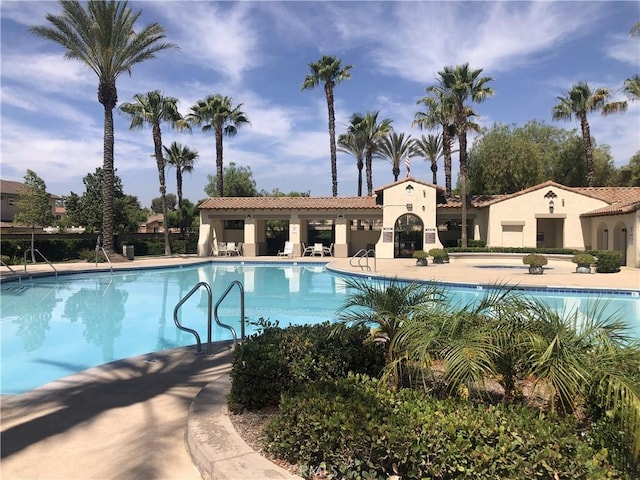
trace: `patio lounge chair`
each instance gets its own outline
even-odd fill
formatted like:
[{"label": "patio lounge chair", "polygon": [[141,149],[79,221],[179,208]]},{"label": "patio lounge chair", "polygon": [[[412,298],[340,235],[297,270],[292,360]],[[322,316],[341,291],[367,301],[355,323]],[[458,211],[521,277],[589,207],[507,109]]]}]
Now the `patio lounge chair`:
[{"label": "patio lounge chair", "polygon": [[322,243],[315,243],[313,247],[312,253],[312,256],[320,255],[320,256],[324,257],[324,247]]},{"label": "patio lounge chair", "polygon": [[225,242],[218,242],[217,255],[220,256],[226,256],[227,254],[227,246]]},{"label": "patio lounge chair", "polygon": [[331,256],[333,256],[334,247],[334,243],[331,243],[329,247],[323,247],[323,249],[324,255]]},{"label": "patio lounge chair", "polygon": [[227,256],[228,255],[240,255],[240,253],[238,247],[237,247],[235,242],[227,242],[226,247]]},{"label": "patio lounge chair", "polygon": [[312,246],[305,246],[304,242],[302,245],[302,252],[303,252],[302,256],[311,255],[312,255],[314,247]]},{"label": "patio lounge chair", "polygon": [[285,241],[284,247],[283,251],[278,251],[277,256],[281,257],[287,257],[292,258],[293,256],[293,243],[289,241]]}]

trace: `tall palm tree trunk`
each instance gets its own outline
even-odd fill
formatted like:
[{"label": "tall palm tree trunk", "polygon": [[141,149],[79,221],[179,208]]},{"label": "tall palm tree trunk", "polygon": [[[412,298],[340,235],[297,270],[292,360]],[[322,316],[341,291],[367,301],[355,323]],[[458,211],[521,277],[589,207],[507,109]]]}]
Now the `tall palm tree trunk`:
[{"label": "tall palm tree trunk", "polygon": [[432,161],[431,167],[432,175],[432,180],[434,185],[437,185],[437,161]]},{"label": "tall palm tree trunk", "polygon": [[364,167],[363,162],[361,158],[360,157],[357,161],[358,175],[357,194],[359,197],[362,196],[362,192],[363,180],[362,175],[363,165]]},{"label": "tall palm tree trunk", "polygon": [[162,154],[162,148],[161,129],[159,124],[155,123],[152,128],[153,131],[152,136],[153,136],[155,155],[157,164],[159,179],[159,189],[161,197],[164,229],[165,255],[170,255],[171,251],[169,237],[169,231],[168,216],[166,198],[166,186],[165,171],[164,158]]},{"label": "tall palm tree trunk", "polygon": [[217,186],[218,194],[221,198],[224,194],[223,175],[223,128],[221,124],[216,124],[215,129],[216,158],[216,164]]},{"label": "tall palm tree trunk", "polygon": [[180,166],[177,166],[176,169],[177,193],[178,199],[179,221],[180,229],[182,237],[184,238],[185,229],[183,217],[182,206],[182,171]]},{"label": "tall palm tree trunk", "polygon": [[593,154],[591,141],[590,134],[590,127],[587,118],[586,114],[582,114],[584,115],[580,115],[580,121],[585,151],[585,157],[587,172],[587,183],[589,187],[593,186],[595,176],[594,171]]},{"label": "tall palm tree trunk", "polygon": [[103,214],[102,233],[103,247],[107,253],[113,253],[114,201],[114,138],[113,111],[117,102],[117,95],[115,85],[109,86],[100,83],[98,97],[100,102],[104,107],[104,126],[103,149]]},{"label": "tall palm tree trunk", "polygon": [[334,100],[334,95],[331,83],[327,82],[325,85],[325,91],[327,100],[328,112],[328,123],[330,139],[330,154],[332,182],[332,194],[334,198],[338,196],[337,162],[336,144],[335,135],[335,123]]},{"label": "tall palm tree trunk", "polygon": [[372,177],[372,157],[373,153],[370,148],[367,148],[366,155],[366,172],[367,188],[368,196],[371,196],[373,192]]},{"label": "tall palm tree trunk", "polygon": [[466,126],[466,118],[459,119],[458,129],[459,133],[458,137],[460,149],[459,156],[460,162],[461,195],[462,204],[461,207],[462,224],[461,237],[461,248],[467,248],[467,192],[466,188],[467,172],[467,154],[466,147],[467,149]]},{"label": "tall palm tree trunk", "polygon": [[451,135],[447,126],[444,126],[443,129],[442,138],[444,163],[445,177],[445,193],[446,197],[451,196],[452,192],[451,177],[452,161],[451,154]]}]

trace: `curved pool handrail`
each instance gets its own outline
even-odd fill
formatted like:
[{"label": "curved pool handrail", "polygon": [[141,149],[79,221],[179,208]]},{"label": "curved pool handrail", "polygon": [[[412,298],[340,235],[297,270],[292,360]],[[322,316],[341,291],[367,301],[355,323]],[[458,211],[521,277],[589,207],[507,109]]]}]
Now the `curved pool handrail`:
[{"label": "curved pool handrail", "polygon": [[[227,288],[220,297],[217,302],[214,309],[214,318],[217,325],[227,329],[232,333],[234,349],[237,344],[237,335],[234,328],[221,322],[218,315],[218,309],[223,300],[224,300],[234,286],[238,286],[240,293],[240,319],[241,341],[244,341],[245,335],[245,311],[244,292],[244,288],[241,282],[236,279],[229,284]],[[210,329],[209,334],[210,336]]]},{"label": "curved pool handrail", "polygon": [[57,278],[57,274],[58,272],[54,265],[37,249],[33,248],[29,248],[25,250],[24,255],[24,266],[25,274],[27,271],[27,256],[28,252],[32,252],[32,254],[35,264],[35,253],[39,254],[46,263],[54,270],[56,278]]},{"label": "curved pool handrail", "polygon": [[173,317],[175,325],[179,329],[190,333],[195,336],[197,345],[197,352],[198,354],[202,353],[202,348],[200,336],[196,330],[183,326],[178,319],[178,312],[180,308],[200,287],[204,287],[207,291],[208,299],[208,329],[209,333],[208,344],[208,354],[210,354],[211,342],[211,316],[212,294],[211,288],[207,282],[198,282],[177,304],[174,309]]}]

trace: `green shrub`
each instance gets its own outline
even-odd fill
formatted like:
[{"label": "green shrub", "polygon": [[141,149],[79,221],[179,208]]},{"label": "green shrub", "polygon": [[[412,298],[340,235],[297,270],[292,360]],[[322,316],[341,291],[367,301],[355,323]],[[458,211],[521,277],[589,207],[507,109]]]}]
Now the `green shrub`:
[{"label": "green shrub", "polygon": [[13,265],[13,261],[12,261],[11,257],[10,257],[6,255],[0,255],[0,261],[5,265]]},{"label": "green shrub", "polygon": [[[483,248],[486,246],[486,242],[484,240],[478,239],[468,239],[467,242],[467,247],[470,248]],[[461,248],[461,239],[457,239],[457,246]]]},{"label": "green shrub", "polygon": [[592,255],[588,253],[583,252],[581,253],[576,253],[572,258],[572,262],[578,264],[576,265],[581,265],[590,266],[596,262],[596,258]]},{"label": "green shrub", "polygon": [[547,264],[549,262],[545,256],[537,254],[529,254],[522,258],[523,263],[532,267],[541,267]]},{"label": "green shrub", "polygon": [[234,412],[239,412],[245,409],[253,410],[278,404],[282,393],[297,388],[311,381],[344,377],[350,372],[365,373],[375,376],[380,374],[384,366],[383,347],[374,342],[367,327],[356,327],[346,328],[335,335],[331,335],[333,328],[328,322],[315,325],[292,326],[283,329],[268,322],[260,321],[263,328],[262,333],[251,336],[234,351],[231,374],[232,384],[229,400],[229,409]]},{"label": "green shrub", "polygon": [[432,257],[434,261],[449,261],[449,256],[447,251],[441,248],[434,248],[429,250],[428,255]]},{"label": "green shrub", "polygon": [[412,253],[412,257],[418,259],[426,259],[429,255],[429,253],[423,250],[416,250]]},{"label": "green shrub", "polygon": [[596,264],[596,273],[615,273],[620,271],[620,267],[622,262],[622,253],[618,251],[599,251],[596,255],[597,259]]},{"label": "green shrub", "polygon": [[388,479],[392,475],[410,479],[426,478],[439,479],[503,479],[564,478],[585,479],[626,478],[607,462],[605,449],[594,449],[579,437],[574,422],[544,416],[523,406],[478,405],[458,400],[437,400],[414,390],[402,390],[397,394],[379,388],[379,382],[357,376],[350,378],[307,385],[301,392],[284,395],[278,414],[266,429],[265,449],[279,457],[302,466],[303,471],[312,472],[322,466],[336,478]]}]

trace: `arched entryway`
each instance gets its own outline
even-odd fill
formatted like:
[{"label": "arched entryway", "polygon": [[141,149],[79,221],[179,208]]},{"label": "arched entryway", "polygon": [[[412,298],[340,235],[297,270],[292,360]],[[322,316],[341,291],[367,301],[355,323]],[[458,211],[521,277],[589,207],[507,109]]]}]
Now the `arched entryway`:
[{"label": "arched entryway", "polygon": [[617,251],[621,252],[622,256],[621,265],[627,265],[627,230],[625,224],[622,222],[618,222],[614,228],[613,243],[614,241],[613,249]]},{"label": "arched entryway", "polygon": [[603,221],[598,225],[597,232],[596,245],[596,249],[601,250],[606,250],[609,248],[608,243],[608,230],[607,226]]},{"label": "arched entryway", "polygon": [[424,245],[423,241],[424,224],[419,216],[412,214],[403,214],[396,220],[394,228],[394,258],[410,258],[415,250],[422,250]]}]

